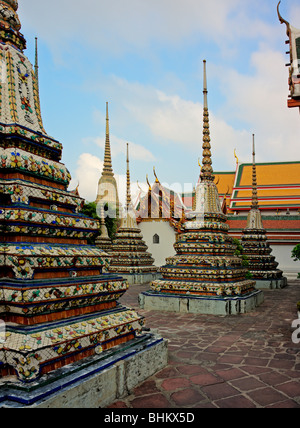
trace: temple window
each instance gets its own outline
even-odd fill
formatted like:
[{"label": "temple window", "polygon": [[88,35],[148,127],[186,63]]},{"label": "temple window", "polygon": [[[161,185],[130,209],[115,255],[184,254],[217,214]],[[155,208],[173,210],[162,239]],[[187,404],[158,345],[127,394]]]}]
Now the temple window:
[{"label": "temple window", "polygon": [[159,244],[160,240],[160,239],[159,235],[155,234],[153,237],[153,244]]}]

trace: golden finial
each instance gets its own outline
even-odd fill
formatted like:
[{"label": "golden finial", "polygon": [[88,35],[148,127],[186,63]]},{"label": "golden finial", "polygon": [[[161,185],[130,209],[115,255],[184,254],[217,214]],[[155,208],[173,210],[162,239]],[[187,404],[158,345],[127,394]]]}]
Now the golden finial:
[{"label": "golden finial", "polygon": [[234,156],[236,160],[236,163],[238,166],[239,160],[236,153],[236,149],[234,149]]},{"label": "golden finial", "polygon": [[160,183],[156,174],[155,167],[153,167],[153,172],[156,180],[155,181],[156,183],[160,184]]},{"label": "golden finial", "polygon": [[152,189],[150,183],[149,184],[148,173],[146,176],[146,179],[148,186],[150,192]]}]

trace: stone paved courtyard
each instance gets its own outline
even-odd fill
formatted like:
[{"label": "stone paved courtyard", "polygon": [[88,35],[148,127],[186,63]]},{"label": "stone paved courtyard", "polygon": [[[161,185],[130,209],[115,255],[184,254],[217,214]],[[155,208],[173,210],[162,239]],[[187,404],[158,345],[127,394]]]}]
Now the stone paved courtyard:
[{"label": "stone paved courtyard", "polygon": [[136,387],[129,396],[112,404],[109,408],[258,408],[262,407],[285,408],[300,408],[300,344],[294,344],[292,340],[292,323],[297,317],[296,303],[300,300],[300,280],[289,281],[289,286],[281,290],[264,291],[265,299],[264,303],[251,313],[230,317],[224,316],[181,314],[141,310],[138,304],[138,293],[149,289],[149,285],[133,285],[120,301],[125,304],[138,309],[138,312],[146,317],[147,327],[158,331],[161,336],[169,340],[169,365]]}]

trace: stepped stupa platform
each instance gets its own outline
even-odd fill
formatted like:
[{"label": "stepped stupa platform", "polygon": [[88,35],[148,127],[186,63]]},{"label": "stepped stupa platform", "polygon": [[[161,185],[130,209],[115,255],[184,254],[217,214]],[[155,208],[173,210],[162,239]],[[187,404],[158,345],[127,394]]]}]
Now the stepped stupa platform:
[{"label": "stepped stupa platform", "polygon": [[176,251],[176,256],[167,258],[165,265],[159,269],[163,279],[152,281],[151,290],[140,295],[140,304],[142,308],[160,310],[212,314],[230,315],[248,312],[260,304],[263,300],[263,293],[255,288],[255,281],[247,278],[247,269],[243,268],[241,258],[235,255],[236,246],[228,235],[228,226],[226,222],[226,217],[222,212],[217,188],[214,179],[212,166],[209,125],[209,117],[207,101],[206,64],[204,60],[204,120],[203,143],[203,159],[200,179],[196,189],[196,209],[187,215],[187,220],[183,225],[183,231],[179,235],[174,247]]},{"label": "stepped stupa platform", "polygon": [[248,268],[252,277],[256,282],[256,287],[260,289],[279,289],[285,287],[287,284],[287,278],[283,276],[283,272],[277,268],[278,264],[272,254],[272,249],[267,240],[266,231],[263,226],[261,214],[258,203],[257,188],[257,178],[255,156],[255,148],[254,133],[253,135],[253,145],[252,180],[252,204],[247,219],[247,225],[244,229],[241,238],[241,242],[243,249],[243,254],[247,257],[249,264]]},{"label": "stepped stupa platform", "polygon": [[126,207],[124,215],[122,217],[121,225],[117,232],[110,251],[111,261],[109,271],[113,273],[117,272],[127,279],[130,284],[141,284],[150,282],[158,277],[158,268],[153,265],[154,260],[148,251],[148,248],[143,239],[143,236],[137,224],[134,210],[132,206],[130,186],[129,153],[128,143],[127,145],[127,179],[126,202]]},{"label": "stepped stupa platform", "polygon": [[[0,233],[0,407],[35,406],[51,406],[52,399],[63,400],[65,407],[103,406],[116,399],[119,394],[128,392],[127,383],[139,382],[166,364],[166,342],[144,331],[145,319],[135,311],[120,304],[117,300],[128,290],[128,283],[121,275],[108,272],[110,258],[100,247],[87,245],[87,240],[98,232],[99,224],[81,213],[84,202],[77,192],[67,191],[71,176],[65,165],[61,163],[62,145],[47,134],[43,127],[40,106],[38,80],[37,49],[35,71],[24,54],[25,40],[19,31],[21,27],[17,13],[18,4],[16,0],[0,1],[0,53],[3,79],[0,90]],[[108,394],[107,371],[112,372],[110,380],[119,386],[114,395]],[[83,388],[89,388],[90,395],[85,402],[81,397]],[[126,367],[131,365],[131,375],[125,378]],[[153,359],[154,364],[147,368],[147,362]],[[137,363],[144,369],[136,369]]]}]

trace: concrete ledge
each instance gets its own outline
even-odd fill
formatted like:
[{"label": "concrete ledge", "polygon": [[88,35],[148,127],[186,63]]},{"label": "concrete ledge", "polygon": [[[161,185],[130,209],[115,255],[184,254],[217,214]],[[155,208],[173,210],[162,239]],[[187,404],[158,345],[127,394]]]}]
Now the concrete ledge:
[{"label": "concrete ledge", "polygon": [[105,408],[117,399],[127,396],[134,387],[166,366],[168,361],[168,354],[167,341],[156,335],[149,333],[135,339],[125,344],[104,352],[98,356],[94,356],[72,364],[42,377],[39,381],[29,385],[25,385],[15,380],[9,379],[0,381],[0,408],[20,407],[33,408]]},{"label": "concrete ledge", "polygon": [[122,272],[122,278],[126,279],[130,285],[137,284],[141,284],[150,283],[155,280],[161,278],[161,274],[159,273],[141,273],[123,274]]},{"label": "concrete ledge", "polygon": [[256,282],[256,288],[259,289],[281,289],[287,286],[288,285],[286,276],[281,278],[275,279],[258,280],[254,279]]},{"label": "concrete ledge", "polygon": [[222,315],[235,315],[248,312],[260,305],[264,300],[263,291],[257,290],[245,296],[229,297],[204,297],[181,295],[176,295],[157,293],[149,291],[141,293],[139,297],[140,308],[148,310],[156,310],[173,312],[192,313]]}]

